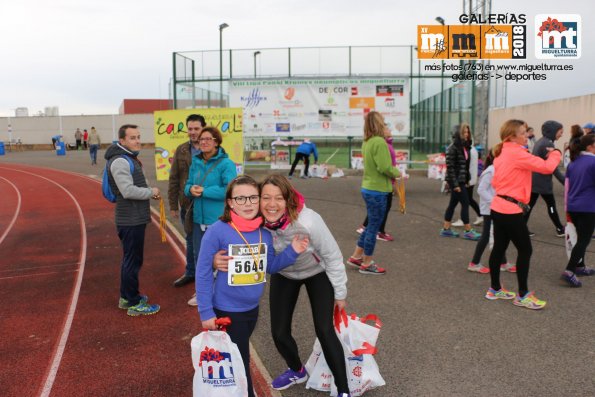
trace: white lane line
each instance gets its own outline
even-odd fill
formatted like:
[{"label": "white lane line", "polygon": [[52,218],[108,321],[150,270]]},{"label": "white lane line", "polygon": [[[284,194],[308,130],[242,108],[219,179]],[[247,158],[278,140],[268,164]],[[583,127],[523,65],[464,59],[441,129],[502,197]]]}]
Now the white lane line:
[{"label": "white lane line", "polygon": [[74,289],[72,293],[71,300],[68,310],[66,319],[60,336],[58,344],[54,352],[50,367],[47,371],[43,385],[40,391],[40,397],[47,397],[50,395],[63,355],[71,328],[79,296],[85,267],[87,247],[87,239],[85,219],[81,208],[76,199],[67,189],[58,183],[48,178],[30,172],[9,168],[5,168],[14,171],[34,176],[45,180],[57,186],[65,192],[71,198],[75,205],[78,213],[81,238],[81,247],[79,259],[79,269]]},{"label": "white lane line", "polygon": [[12,228],[17,218],[20,211],[21,205],[21,195],[19,190],[12,182],[7,179],[3,177],[0,177],[3,180],[10,184],[16,192],[17,196],[17,207],[14,214],[12,219],[7,228],[0,238],[0,244],[3,244],[2,243]]},{"label": "white lane line", "polygon": [[30,277],[34,277],[47,275],[54,274],[60,274],[76,272],[79,270],[66,270],[68,271],[54,272],[39,273],[27,275],[14,276],[4,277],[0,277],[0,280],[5,280],[21,278]]}]

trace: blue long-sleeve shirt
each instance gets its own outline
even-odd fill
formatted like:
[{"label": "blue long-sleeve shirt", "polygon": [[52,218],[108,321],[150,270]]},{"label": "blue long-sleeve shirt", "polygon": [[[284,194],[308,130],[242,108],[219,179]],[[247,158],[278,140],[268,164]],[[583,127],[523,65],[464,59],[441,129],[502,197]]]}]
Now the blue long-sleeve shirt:
[{"label": "blue long-sleeve shirt", "polygon": [[578,158],[570,163],[567,169],[566,178],[568,191],[567,192],[566,203],[567,211],[574,212],[595,212],[595,155],[583,151]]},{"label": "blue long-sleeve shirt", "polygon": [[[220,271],[214,279],[213,272],[213,257],[220,250],[228,251],[230,244],[246,244],[235,229],[227,223],[218,221],[207,229],[201,242],[201,247],[197,263],[195,284],[197,296],[198,311],[202,320],[206,320],[215,317],[214,308],[225,311],[234,312],[243,312],[251,310],[258,306],[259,300],[264,291],[264,283],[245,286],[228,286],[228,273]],[[276,255],[271,234],[267,229],[260,228],[262,235],[262,244],[266,244],[267,262],[267,273],[272,274],[277,272],[296,262],[298,254],[290,244],[281,254]],[[254,231],[241,233],[249,244],[259,244],[259,229]]]},{"label": "blue long-sleeve shirt", "polygon": [[313,153],[314,155],[315,162],[319,161],[318,160],[318,152],[316,146],[313,142],[304,142],[297,147],[296,153],[301,153],[308,156]]}]

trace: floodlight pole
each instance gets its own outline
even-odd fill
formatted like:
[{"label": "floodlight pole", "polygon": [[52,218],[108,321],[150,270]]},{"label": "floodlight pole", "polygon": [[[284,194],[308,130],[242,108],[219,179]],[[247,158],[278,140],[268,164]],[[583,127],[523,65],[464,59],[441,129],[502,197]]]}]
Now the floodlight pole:
[{"label": "floodlight pole", "polygon": [[220,39],[219,47],[220,57],[220,100],[219,107],[224,107],[222,106],[223,102],[223,91],[222,87],[223,79],[223,68],[222,37],[222,30],[230,26],[226,23],[223,23],[219,25]]},{"label": "floodlight pole", "polygon": [[260,51],[256,51],[253,53],[254,59],[254,76],[255,80],[257,76],[257,56],[261,54],[261,52]]}]

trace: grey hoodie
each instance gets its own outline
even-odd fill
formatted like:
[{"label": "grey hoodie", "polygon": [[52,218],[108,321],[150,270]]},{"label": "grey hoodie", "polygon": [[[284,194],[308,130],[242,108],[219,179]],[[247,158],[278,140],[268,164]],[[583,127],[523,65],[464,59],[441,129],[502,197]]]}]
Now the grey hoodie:
[{"label": "grey hoodie", "polygon": [[[535,144],[532,154],[540,157],[545,160],[547,156],[548,152],[547,148],[555,148],[554,142],[557,131],[564,127],[563,125],[557,121],[549,120],[542,125],[542,137]],[[545,194],[553,194],[553,189],[552,174],[546,175],[534,172],[532,174],[532,193]],[[553,173],[553,174],[560,183],[564,186],[564,175],[556,168]]]}]

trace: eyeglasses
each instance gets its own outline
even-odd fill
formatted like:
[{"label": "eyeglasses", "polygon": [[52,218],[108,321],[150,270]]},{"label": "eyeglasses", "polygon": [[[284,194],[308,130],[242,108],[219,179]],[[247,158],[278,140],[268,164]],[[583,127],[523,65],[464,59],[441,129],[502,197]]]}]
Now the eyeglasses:
[{"label": "eyeglasses", "polygon": [[254,195],[250,196],[240,196],[232,197],[236,204],[241,205],[247,204],[246,203],[248,199],[251,204],[256,204],[260,201],[260,196],[258,195]]},{"label": "eyeglasses", "polygon": [[204,138],[197,139],[201,142],[209,142],[215,139],[211,137],[206,137]]}]

